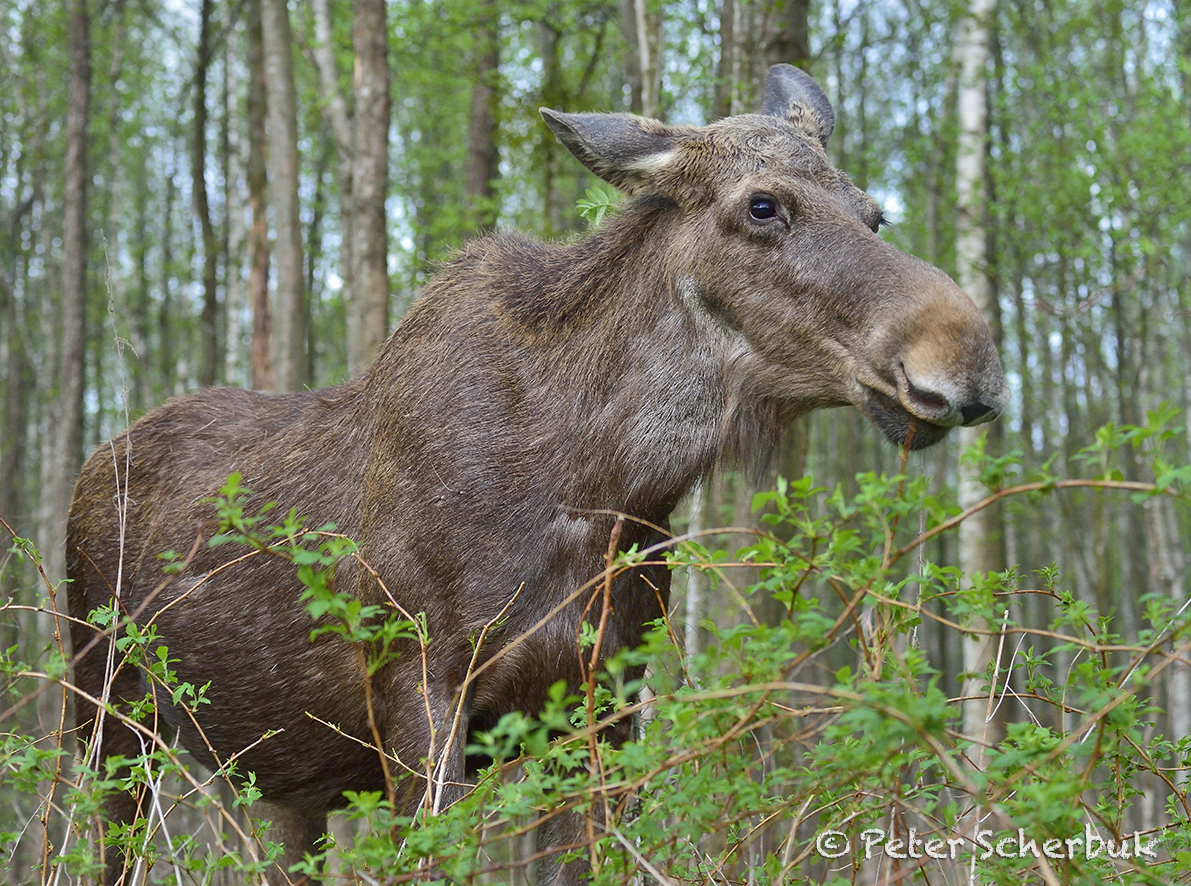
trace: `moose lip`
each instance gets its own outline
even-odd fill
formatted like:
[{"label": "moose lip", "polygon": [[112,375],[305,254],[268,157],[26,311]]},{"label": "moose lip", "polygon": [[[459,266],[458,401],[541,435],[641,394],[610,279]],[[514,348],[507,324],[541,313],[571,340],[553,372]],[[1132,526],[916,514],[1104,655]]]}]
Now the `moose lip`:
[{"label": "moose lip", "polygon": [[863,402],[857,404],[861,410],[882,432],[893,443],[900,446],[909,442],[908,449],[915,451],[934,445],[945,437],[950,428],[926,420],[911,414],[896,400],[876,390],[866,387]]}]

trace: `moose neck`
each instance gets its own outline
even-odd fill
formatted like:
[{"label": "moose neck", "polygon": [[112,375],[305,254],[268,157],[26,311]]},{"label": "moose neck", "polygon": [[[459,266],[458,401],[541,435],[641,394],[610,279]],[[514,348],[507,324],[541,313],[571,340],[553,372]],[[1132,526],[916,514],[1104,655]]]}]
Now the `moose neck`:
[{"label": "moose neck", "polygon": [[434,489],[481,490],[491,499],[521,501],[524,511],[545,515],[559,511],[619,511],[653,522],[663,522],[696,481],[711,471],[721,453],[752,459],[774,435],[778,419],[747,391],[748,361],[742,337],[718,325],[693,302],[680,248],[682,215],[668,200],[638,199],[587,237],[560,248],[514,234],[493,236],[474,243],[435,277],[359,384],[383,444],[373,437],[373,457],[415,463],[433,478]]},{"label": "moose neck", "polygon": [[777,432],[779,420],[750,396],[742,373],[744,340],[715,322],[694,303],[677,248],[681,214],[670,202],[655,198],[636,201],[587,238],[556,253],[555,273],[543,295],[555,308],[546,322],[558,344],[540,353],[543,361],[558,363],[552,380],[561,402],[572,402],[566,425],[570,445],[564,445],[560,476],[569,480],[566,499],[629,513],[652,521],[663,521],[697,480],[709,473],[722,453],[749,461],[761,456]]}]

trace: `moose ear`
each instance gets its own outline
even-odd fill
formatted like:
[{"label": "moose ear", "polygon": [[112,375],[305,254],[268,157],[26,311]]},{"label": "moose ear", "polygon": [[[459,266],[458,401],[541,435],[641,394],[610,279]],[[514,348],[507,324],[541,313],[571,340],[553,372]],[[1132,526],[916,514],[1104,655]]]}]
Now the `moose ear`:
[{"label": "moose ear", "polygon": [[833,109],[827,96],[810,75],[786,63],[771,67],[766,80],[764,103],[764,115],[786,117],[818,139],[825,148],[834,127],[835,117]]},{"label": "moose ear", "polygon": [[675,159],[677,137],[673,129],[657,121],[629,114],[567,113],[541,108],[540,113],[557,138],[589,169],[601,178],[629,194],[652,189],[651,181]]}]

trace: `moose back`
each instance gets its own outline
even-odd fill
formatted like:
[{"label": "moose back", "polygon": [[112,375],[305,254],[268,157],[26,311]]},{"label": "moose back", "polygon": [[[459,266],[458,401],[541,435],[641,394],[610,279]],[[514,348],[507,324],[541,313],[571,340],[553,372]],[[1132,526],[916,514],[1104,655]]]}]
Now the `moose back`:
[{"label": "moose back", "polygon": [[[988,330],[972,301],[943,273],[880,239],[880,206],[830,164],[825,148],[835,118],[826,96],[803,71],[777,65],[767,79],[764,113],[727,118],[705,127],[672,126],[630,115],[542,113],[552,131],[586,167],[631,196],[622,210],[572,245],[548,245],[513,233],[473,241],[426,288],[373,363],[358,379],[329,390],[277,395],[216,388],[165,404],[88,459],[76,488],[66,539],[77,685],[98,700],[108,679],[113,705],[144,697],[148,683],[135,667],[109,665],[110,636],[84,622],[90,612],[113,601],[143,624],[152,618],[182,680],[211,687],[194,717],[162,703],[160,726],[207,764],[239,754],[239,772],[254,772],[290,864],[311,848],[346,790],[378,790],[384,783],[372,725],[386,750],[411,766],[437,753],[438,801],[448,802],[463,790],[464,742],[442,745],[457,709],[472,728],[492,723],[509,710],[540,710],[551,684],[582,682],[575,637],[587,600],[573,594],[602,570],[616,512],[626,515],[618,547],[653,544],[679,500],[722,458],[763,459],[791,418],[816,408],[854,403],[893,441],[919,448],[939,440],[950,427],[993,419],[1007,401],[1001,366]],[[251,507],[270,502],[340,528],[406,611],[426,614],[428,667],[413,647],[373,676],[371,724],[360,656],[335,633],[314,640],[292,565],[265,555],[227,564],[245,551],[197,543],[218,531],[211,498],[234,471],[255,495]],[[616,579],[602,649],[606,656],[636,642],[668,598],[669,573],[648,565]],[[139,738],[117,718],[79,700],[79,736],[110,754],[137,755]],[[367,603],[390,605],[375,576],[349,559],[335,571],[334,585]],[[138,797],[119,793],[106,802],[107,819],[126,822],[138,813]],[[157,553],[195,551],[185,570],[166,582]],[[480,660],[497,659],[463,690],[478,633],[489,624]],[[572,883],[579,875],[575,865],[554,867],[543,879]],[[106,875],[115,883],[126,860],[112,857]],[[416,805],[422,788],[403,793]]]}]

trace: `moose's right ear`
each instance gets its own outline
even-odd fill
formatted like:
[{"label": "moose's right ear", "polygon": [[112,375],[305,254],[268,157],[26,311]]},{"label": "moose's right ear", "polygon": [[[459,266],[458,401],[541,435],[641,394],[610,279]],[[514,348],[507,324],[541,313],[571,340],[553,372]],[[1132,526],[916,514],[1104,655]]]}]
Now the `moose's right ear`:
[{"label": "moose's right ear", "polygon": [[628,194],[653,190],[651,182],[676,159],[677,134],[675,129],[657,121],[628,114],[577,113],[572,115],[542,107],[539,112],[557,137],[590,171]]},{"label": "moose's right ear", "polygon": [[779,64],[771,67],[766,80],[763,112],[767,115],[787,118],[818,139],[825,148],[834,128],[835,115],[829,99],[814,79],[804,71],[787,64]]}]

